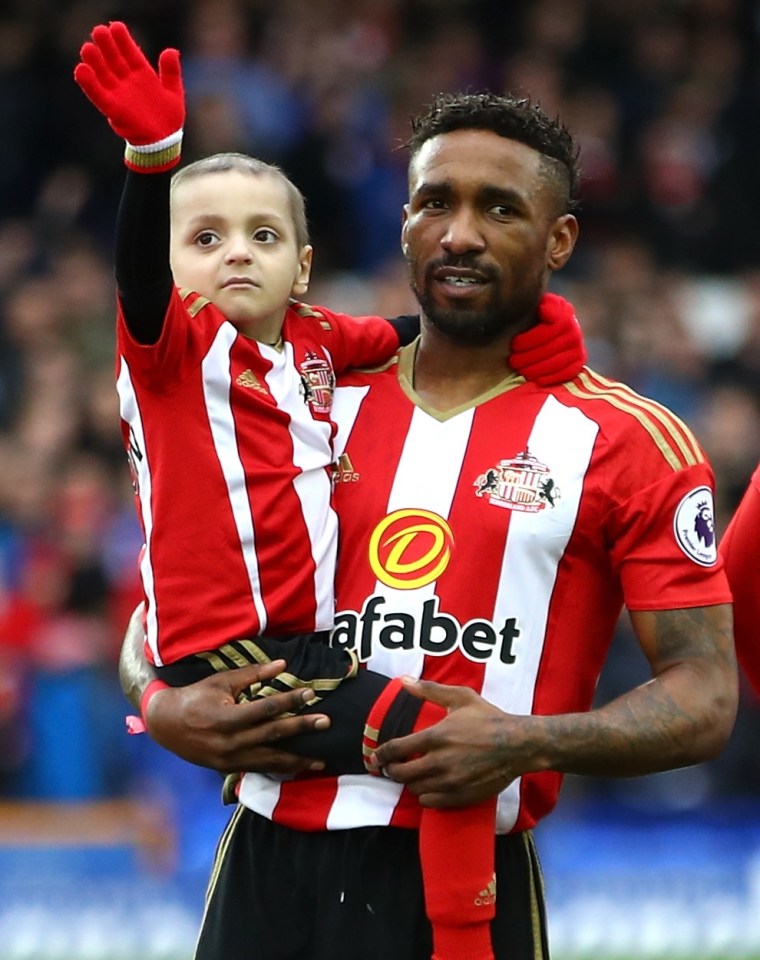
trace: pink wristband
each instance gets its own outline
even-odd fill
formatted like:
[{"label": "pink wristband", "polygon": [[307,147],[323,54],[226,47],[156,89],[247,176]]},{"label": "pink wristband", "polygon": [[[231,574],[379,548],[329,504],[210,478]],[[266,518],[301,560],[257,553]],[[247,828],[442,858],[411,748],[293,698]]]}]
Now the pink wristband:
[{"label": "pink wristband", "polygon": [[157,679],[153,679],[147,686],[142,695],[140,703],[140,708],[142,721],[146,729],[148,728],[147,719],[147,710],[150,701],[155,694],[160,691],[169,688],[169,684]]},{"label": "pink wristband", "polygon": [[126,729],[128,734],[133,735],[143,734],[147,732],[145,725],[140,717],[133,715],[129,715],[125,717]]}]

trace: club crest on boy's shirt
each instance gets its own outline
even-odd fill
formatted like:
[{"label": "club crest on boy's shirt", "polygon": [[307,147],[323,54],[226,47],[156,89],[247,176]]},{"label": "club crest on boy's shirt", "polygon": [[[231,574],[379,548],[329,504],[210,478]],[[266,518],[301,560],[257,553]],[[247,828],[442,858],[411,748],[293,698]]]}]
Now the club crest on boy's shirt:
[{"label": "club crest on boy's shirt", "polygon": [[491,504],[504,508],[523,512],[536,513],[548,507],[554,507],[561,493],[550,473],[550,468],[535,457],[526,449],[510,459],[503,459],[475,479],[476,497],[486,497]]},{"label": "club crest on boy's shirt", "polygon": [[308,350],[305,359],[298,367],[301,381],[301,392],[304,399],[314,413],[326,414],[330,412],[336,381],[335,375],[331,365],[327,360]]}]

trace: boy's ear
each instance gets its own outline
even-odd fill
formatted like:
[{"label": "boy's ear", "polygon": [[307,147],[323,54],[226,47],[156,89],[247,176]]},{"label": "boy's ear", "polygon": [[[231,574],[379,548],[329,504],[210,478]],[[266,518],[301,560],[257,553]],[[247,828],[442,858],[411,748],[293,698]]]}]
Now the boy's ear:
[{"label": "boy's ear", "polygon": [[297,297],[305,294],[309,284],[313,254],[313,247],[310,245],[305,245],[302,249],[299,258],[299,268],[292,289],[291,294]]}]

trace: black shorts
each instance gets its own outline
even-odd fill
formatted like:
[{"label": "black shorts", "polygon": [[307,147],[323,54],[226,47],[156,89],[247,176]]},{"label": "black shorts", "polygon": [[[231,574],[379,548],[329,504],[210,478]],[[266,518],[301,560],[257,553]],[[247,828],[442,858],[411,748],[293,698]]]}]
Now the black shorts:
[{"label": "black shorts", "polygon": [[[432,949],[431,929],[425,913],[416,831],[391,827],[372,827],[338,831],[302,832],[279,826],[241,806],[235,810],[217,848],[195,960],[227,960],[237,957],[249,960],[430,960]],[[497,915],[491,926],[496,960],[548,960],[543,884],[531,833],[527,832],[496,837]]]}]

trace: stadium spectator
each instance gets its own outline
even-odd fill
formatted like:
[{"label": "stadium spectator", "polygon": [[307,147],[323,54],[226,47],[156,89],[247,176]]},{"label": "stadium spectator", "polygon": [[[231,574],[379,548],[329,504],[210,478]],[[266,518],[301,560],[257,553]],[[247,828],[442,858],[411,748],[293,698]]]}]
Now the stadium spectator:
[{"label": "stadium spectator", "polygon": [[760,548],[760,466],[754,472],[744,495],[729,524],[720,546],[734,600],[735,625],[734,629],[738,657],[757,695],[760,696]]}]

